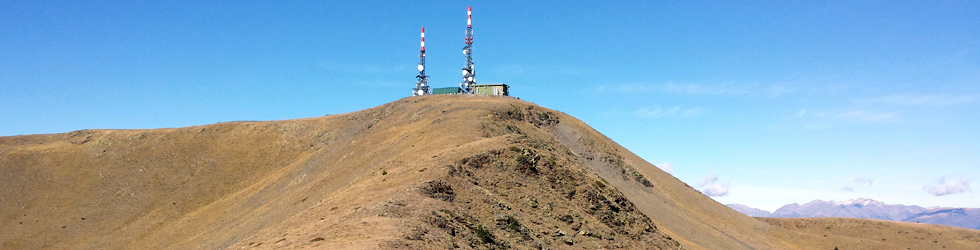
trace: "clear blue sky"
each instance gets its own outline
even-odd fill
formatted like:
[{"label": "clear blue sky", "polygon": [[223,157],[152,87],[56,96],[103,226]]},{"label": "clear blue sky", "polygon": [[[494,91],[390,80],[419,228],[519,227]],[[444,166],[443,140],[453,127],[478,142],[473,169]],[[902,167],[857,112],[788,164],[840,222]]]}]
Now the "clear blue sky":
[{"label": "clear blue sky", "polygon": [[349,112],[376,106],[408,96],[415,82],[419,27],[426,26],[429,82],[437,88],[459,85],[466,6],[474,6],[474,58],[480,83],[508,83],[514,96],[576,116],[634,152],[723,203],[741,203],[771,211],[783,204],[821,199],[838,201],[863,197],[900,204],[980,207],[980,187],[971,190],[970,181],[980,177],[980,4],[976,1],[634,1],[562,1],[558,4],[522,1],[399,1],[394,3],[365,1],[27,1],[0,1],[0,136],[63,132],[91,128],[117,129],[179,127],[227,121],[291,119]]}]

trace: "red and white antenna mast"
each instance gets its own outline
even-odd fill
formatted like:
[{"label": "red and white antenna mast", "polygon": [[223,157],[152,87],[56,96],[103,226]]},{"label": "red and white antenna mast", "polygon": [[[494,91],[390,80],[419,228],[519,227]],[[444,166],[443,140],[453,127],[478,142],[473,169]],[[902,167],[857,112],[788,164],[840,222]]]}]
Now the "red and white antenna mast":
[{"label": "red and white antenna mast", "polygon": [[417,67],[419,71],[419,75],[416,76],[417,80],[416,86],[413,89],[413,96],[418,96],[431,94],[430,87],[427,85],[428,77],[425,73],[425,42],[424,27],[422,27],[421,30],[420,55],[419,54],[420,61]]},{"label": "red and white antenna mast", "polygon": [[463,80],[460,84],[460,86],[465,93],[472,93],[472,87],[476,84],[474,64],[472,60],[472,51],[473,35],[471,18],[472,16],[472,8],[468,6],[467,17],[467,25],[465,41],[465,45],[463,49],[463,52],[466,57],[466,64],[462,70]]}]

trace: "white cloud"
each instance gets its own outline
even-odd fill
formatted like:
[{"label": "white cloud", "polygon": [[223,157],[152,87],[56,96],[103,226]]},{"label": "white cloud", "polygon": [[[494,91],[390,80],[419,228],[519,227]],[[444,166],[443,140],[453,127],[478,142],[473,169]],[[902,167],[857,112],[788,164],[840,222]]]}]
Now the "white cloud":
[{"label": "white cloud", "polygon": [[960,182],[952,181],[947,181],[945,176],[935,181],[937,185],[933,186],[927,186],[923,187],[923,190],[930,194],[937,196],[942,196],[952,194],[956,194],[963,193],[968,191],[973,192],[970,188],[970,179],[966,178],[962,178]]},{"label": "white cloud", "polygon": [[717,183],[718,178],[717,174],[712,173],[712,174],[705,178],[700,181],[699,185],[703,194],[710,196],[724,196],[728,194],[730,187],[730,183]]},{"label": "white cloud", "polygon": [[854,192],[854,188],[850,186],[843,186],[841,190],[841,192],[845,192],[843,193],[850,192]]},{"label": "white cloud", "polygon": [[672,173],[674,169],[674,166],[670,163],[665,163],[667,162],[660,164],[657,165],[657,167],[664,171],[668,173]]}]

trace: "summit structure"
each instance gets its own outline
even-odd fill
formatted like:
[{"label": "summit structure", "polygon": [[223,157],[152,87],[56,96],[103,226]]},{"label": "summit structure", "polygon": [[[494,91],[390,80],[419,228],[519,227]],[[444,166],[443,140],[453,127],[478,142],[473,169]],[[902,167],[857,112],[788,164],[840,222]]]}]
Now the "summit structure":
[{"label": "summit structure", "polygon": [[415,88],[413,88],[413,96],[417,96],[431,94],[431,90],[427,84],[428,80],[428,77],[425,73],[425,31],[423,26],[421,29],[420,56],[419,54],[420,61],[417,67],[419,73],[416,77],[417,81]]},{"label": "summit structure", "polygon": [[466,58],[466,63],[462,70],[463,79],[460,86],[464,93],[472,93],[474,85],[476,84],[474,63],[472,59],[472,47],[473,41],[472,20],[472,8],[468,6],[467,15],[467,27],[465,35],[465,45],[463,48],[463,53]]},{"label": "summit structure", "polygon": [[509,96],[509,86],[502,83],[480,84],[476,84],[476,76],[474,63],[472,57],[473,34],[472,25],[472,8],[468,6],[467,13],[467,24],[465,34],[463,52],[466,59],[464,67],[462,69],[462,80],[457,87],[430,88],[427,84],[428,77],[425,73],[424,26],[422,30],[422,37],[420,53],[420,61],[418,67],[419,73],[416,77],[417,81],[415,86],[412,90],[413,96],[427,95],[432,94],[469,94],[495,96]]}]

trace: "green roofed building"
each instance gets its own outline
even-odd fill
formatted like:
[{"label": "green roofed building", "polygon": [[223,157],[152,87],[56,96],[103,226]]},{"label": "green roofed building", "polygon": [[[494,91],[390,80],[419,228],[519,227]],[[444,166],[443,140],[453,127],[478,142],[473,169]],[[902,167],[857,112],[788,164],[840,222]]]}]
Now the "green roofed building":
[{"label": "green roofed building", "polygon": [[481,95],[500,96],[509,96],[509,86],[505,84],[501,83],[496,83],[492,84],[481,84],[473,85],[473,94]]},{"label": "green roofed building", "polygon": [[458,94],[462,93],[462,89],[458,87],[447,87],[443,88],[436,88],[432,89],[432,94]]},{"label": "green roofed building", "polygon": [[[472,94],[480,95],[495,96],[509,96],[509,86],[505,84],[501,83],[497,83],[493,84],[481,84],[473,85]],[[446,87],[444,88],[434,88],[431,90],[431,94],[464,94],[462,88],[456,87]]]}]

